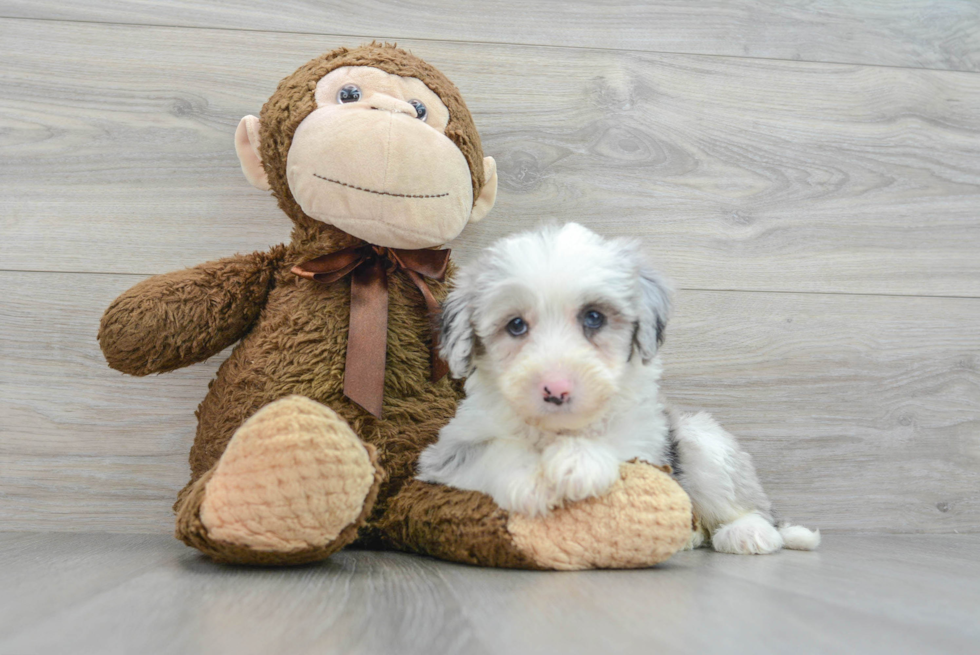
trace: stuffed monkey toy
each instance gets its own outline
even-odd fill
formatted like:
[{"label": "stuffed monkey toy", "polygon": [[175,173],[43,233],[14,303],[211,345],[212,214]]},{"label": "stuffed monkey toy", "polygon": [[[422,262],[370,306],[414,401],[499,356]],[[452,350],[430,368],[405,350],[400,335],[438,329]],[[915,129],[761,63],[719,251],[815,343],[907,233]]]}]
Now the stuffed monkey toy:
[{"label": "stuffed monkey toy", "polygon": [[105,311],[98,337],[109,366],[134,376],[166,372],[204,360],[237,343],[217,373],[197,413],[199,424],[190,456],[191,480],[176,499],[176,536],[218,562],[283,565],[322,560],[348,544],[410,551],[478,565],[537,569],[651,566],[683,547],[691,534],[691,505],[685,493],[662,471],[641,463],[625,464],[620,480],[606,496],[570,505],[541,520],[506,514],[486,495],[415,481],[415,459],[453,415],[461,387],[448,379],[431,329],[452,268],[448,250],[438,249],[492,209],[498,184],[494,159],[484,156],[473,119],[457,88],[431,65],[395,46],[374,43],[351,49],[341,48],[314,59],[280,82],[258,117],[246,116],[238,126],[234,142],[246,179],[259,189],[270,190],[294,225],[290,243],[149,278],[124,293]]}]

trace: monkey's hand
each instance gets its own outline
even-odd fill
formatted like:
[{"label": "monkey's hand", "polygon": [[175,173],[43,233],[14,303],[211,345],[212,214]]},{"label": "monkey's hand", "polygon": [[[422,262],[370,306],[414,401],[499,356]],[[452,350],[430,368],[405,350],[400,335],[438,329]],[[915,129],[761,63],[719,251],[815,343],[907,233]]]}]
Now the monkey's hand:
[{"label": "monkey's hand", "polygon": [[141,282],[118,297],[108,308],[102,318],[98,338],[108,364],[116,370],[138,376],[169,371],[207,359],[241,338],[253,324],[265,302],[285,249],[279,246],[270,251],[230,257],[183,270],[155,276]]}]

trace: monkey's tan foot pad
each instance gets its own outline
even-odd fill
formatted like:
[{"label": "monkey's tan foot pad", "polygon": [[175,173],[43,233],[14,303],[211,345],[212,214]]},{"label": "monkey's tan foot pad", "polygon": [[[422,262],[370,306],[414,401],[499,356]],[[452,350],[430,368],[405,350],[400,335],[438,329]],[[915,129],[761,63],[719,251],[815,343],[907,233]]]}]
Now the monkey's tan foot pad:
[{"label": "monkey's tan foot pad", "polygon": [[535,569],[576,570],[595,568],[638,568],[652,566],[665,560],[684,547],[692,534],[692,507],[689,497],[671,477],[655,467],[641,463],[622,464],[621,477],[604,497],[584,500],[554,511],[546,517],[532,518],[503,511],[485,494],[415,481],[408,483],[391,502],[381,526],[392,546],[451,560],[486,566]]},{"label": "monkey's tan foot pad", "polygon": [[634,568],[647,567],[664,561],[683,548],[691,538],[693,521],[691,501],[687,495],[669,475],[654,467],[643,463],[629,463],[621,466],[621,477],[604,496],[573,503],[542,518],[529,518],[523,515],[511,514],[508,520],[508,529],[518,547],[537,563],[546,568],[562,570],[574,570],[594,568]]},{"label": "monkey's tan foot pad", "polygon": [[[322,559],[351,542],[372,507],[382,476],[373,448],[363,443],[342,418],[325,406],[301,396],[291,396],[271,403],[259,411],[237,430],[215,467],[201,481],[198,525],[187,525],[178,512],[178,536],[220,561],[279,564],[300,563]],[[181,532],[189,530],[208,544],[192,543]]]}]

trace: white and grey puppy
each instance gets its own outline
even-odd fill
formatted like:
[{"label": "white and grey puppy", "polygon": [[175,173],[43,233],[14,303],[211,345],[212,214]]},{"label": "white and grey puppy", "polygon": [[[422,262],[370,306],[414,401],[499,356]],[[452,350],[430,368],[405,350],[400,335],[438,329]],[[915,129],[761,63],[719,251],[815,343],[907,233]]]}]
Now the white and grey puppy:
[{"label": "white and grey puppy", "polygon": [[466,377],[466,395],[453,419],[419,458],[419,479],[487,493],[505,510],[540,516],[566,502],[602,495],[618,478],[620,464],[633,458],[673,467],[675,477],[689,495],[706,534],[694,536],[692,547],[709,535],[715,550],[741,554],[773,552],[781,548],[814,549],[820,535],[799,526],[777,525],[748,453],[706,413],[675,417],[664,407],[659,388],[661,365],[658,354],[669,310],[670,293],[663,280],[644,263],[638,244],[632,240],[606,239],[575,223],[511,236],[494,244],[477,261],[461,270],[442,310],[442,350],[455,377]]}]

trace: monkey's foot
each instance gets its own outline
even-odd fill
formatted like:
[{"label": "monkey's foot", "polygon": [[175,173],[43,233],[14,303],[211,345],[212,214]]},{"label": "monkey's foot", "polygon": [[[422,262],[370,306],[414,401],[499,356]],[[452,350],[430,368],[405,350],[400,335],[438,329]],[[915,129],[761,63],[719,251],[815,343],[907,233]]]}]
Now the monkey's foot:
[{"label": "monkey's foot", "polygon": [[622,464],[620,478],[605,495],[568,504],[543,517],[532,518],[500,509],[488,495],[414,480],[406,484],[389,505],[381,526],[391,546],[451,560],[486,566],[518,568],[572,570],[595,568],[631,568],[648,567],[663,561],[685,546],[692,534],[692,507],[689,497],[669,475],[645,463]]},{"label": "monkey's foot", "polygon": [[216,465],[187,490],[178,510],[177,537],[219,561],[258,564],[295,564],[323,559],[354,540],[372,507],[383,475],[372,447],[363,443],[342,418],[325,406],[301,396],[290,396],[266,405],[237,430]]}]

